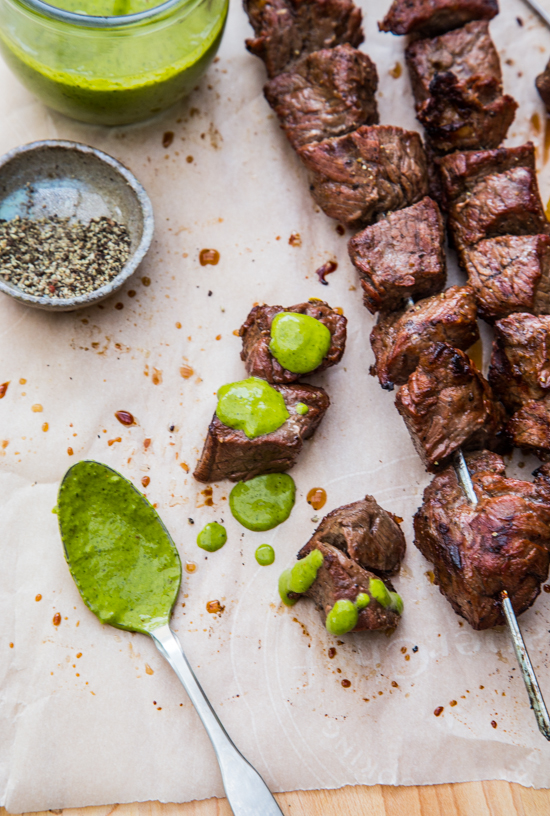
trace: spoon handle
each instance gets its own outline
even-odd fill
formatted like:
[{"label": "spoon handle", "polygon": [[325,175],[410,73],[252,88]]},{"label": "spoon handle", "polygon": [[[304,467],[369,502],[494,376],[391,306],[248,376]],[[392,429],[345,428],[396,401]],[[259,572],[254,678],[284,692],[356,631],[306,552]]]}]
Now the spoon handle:
[{"label": "spoon handle", "polygon": [[282,811],[260,775],[241,754],[231,740],[209,702],[185,656],[180,643],[168,625],[166,624],[155,629],[150,633],[158,650],[170,664],[183,685],[203,724],[214,748],[221,772],[226,795],[234,816],[282,816]]}]

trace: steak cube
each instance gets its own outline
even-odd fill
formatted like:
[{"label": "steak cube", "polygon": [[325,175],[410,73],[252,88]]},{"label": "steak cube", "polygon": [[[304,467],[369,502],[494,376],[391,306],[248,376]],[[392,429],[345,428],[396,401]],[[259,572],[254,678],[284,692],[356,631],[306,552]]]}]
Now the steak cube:
[{"label": "steak cube", "polygon": [[277,115],[292,146],[296,150],[306,144],[345,134],[363,125],[377,124],[379,120],[375,95],[379,79],[375,66],[370,57],[347,44],[314,52],[297,64],[293,70],[279,75],[269,81],[263,88],[266,99]]},{"label": "steak cube", "polygon": [[382,508],[372,496],[367,495],[365,499],[337,508],[324,517],[314,534],[310,542],[311,547],[317,546],[320,542],[337,548],[363,568],[383,577],[398,574],[401,562],[405,554],[406,542],[397,517]]},{"label": "steak cube", "polygon": [[507,426],[507,431],[513,445],[528,453],[536,454],[542,461],[548,461],[550,457],[550,397],[545,398],[540,400],[532,400],[524,404],[510,419]]},{"label": "steak cube", "polygon": [[464,352],[442,343],[434,346],[421,356],[419,365],[396,395],[396,407],[403,418],[417,451],[427,470],[432,471],[447,465],[450,458],[459,448],[468,449],[479,447],[502,448],[504,443],[502,428],[505,413],[502,405],[494,399],[490,386]]},{"label": "steak cube", "polygon": [[477,311],[472,289],[468,286],[452,286],[443,293],[417,302],[414,307],[400,312],[381,313],[377,323],[371,333],[370,339],[376,362],[370,373],[377,376],[383,388],[393,391],[394,385],[403,385],[418,365],[421,355],[429,350],[437,343],[443,342],[456,348],[467,350],[480,338],[476,319]]},{"label": "steak cube", "polygon": [[436,203],[427,197],[416,204],[388,215],[376,223],[366,228],[351,239],[348,246],[350,258],[360,275],[364,304],[373,314],[380,309],[389,310],[399,308],[408,298],[428,296],[440,291],[444,287],[446,279],[446,261],[443,247],[444,237],[443,219]]},{"label": "steak cube", "polygon": [[271,339],[271,325],[276,315],[282,312],[290,312],[307,315],[318,320],[328,328],[331,334],[331,345],[321,365],[314,370],[316,374],[341,361],[345,349],[347,319],[321,300],[311,299],[310,301],[286,308],[279,306],[255,306],[238,332],[244,342],[241,357],[250,375],[262,378],[271,383],[288,383],[298,381],[302,375],[284,369],[272,354],[269,347]]},{"label": "steak cube", "polygon": [[298,153],[310,174],[310,190],[315,201],[327,215],[351,227],[357,227],[371,223],[377,214],[404,208],[422,199],[428,192],[427,162],[421,139],[418,133],[391,126],[363,126],[352,133],[301,147]]},{"label": "steak cube", "polygon": [[547,577],[550,558],[548,548],[550,537],[550,481],[546,465],[538,470],[534,483],[506,478],[504,463],[500,456],[484,451],[466,456],[478,502],[475,506],[469,503],[452,466],[436,476],[424,492],[423,503],[414,518],[415,544],[424,556],[433,564],[436,583],[457,614],[466,619],[474,629],[481,630],[505,623],[501,602],[501,591],[507,591],[517,616],[529,608],[540,593],[540,585]]},{"label": "steak cube", "polygon": [[536,77],[535,84],[539,94],[545,106],[548,113],[550,114],[550,61],[549,61],[544,71]]},{"label": "steak cube", "polygon": [[511,148],[500,148],[488,151],[473,151],[452,154],[439,159],[442,186],[448,212],[449,231],[461,261],[465,265],[464,253],[466,248],[484,239],[506,234],[518,235],[547,233],[548,226],[541,200],[536,176],[534,146],[530,141],[522,146]]},{"label": "steak cube", "polygon": [[480,315],[490,322],[504,318],[516,312],[530,312],[536,314],[550,314],[550,239],[548,235],[520,236],[507,235],[481,241],[473,247],[466,249],[463,256],[469,282],[474,291]]},{"label": "steak cube", "polygon": [[[279,385],[273,386],[282,394],[290,416],[282,426],[272,433],[250,439],[240,430],[233,429],[221,422],[215,414],[210,424],[201,456],[193,475],[199,482],[209,482],[227,479],[234,481],[247,480],[262,474],[286,471],[293,467],[302,448],[304,440],[312,436],[322,419],[330,403],[327,393],[321,388],[302,384],[298,385]],[[296,407],[299,402],[309,407],[305,415],[297,413]]]},{"label": "steak cube", "polygon": [[498,5],[497,0],[394,0],[383,22],[378,24],[379,30],[393,33],[397,35],[416,34],[426,37],[443,33],[464,25],[470,21],[484,19],[489,20],[498,14]]},{"label": "steak cube", "polygon": [[418,118],[425,128],[430,144],[436,152],[444,153],[458,150],[495,148],[502,142],[515,115],[517,104],[511,97],[502,95],[502,77],[499,57],[488,31],[488,22],[483,20],[469,23],[464,27],[435,38],[415,41],[407,47],[406,56],[415,98]]},{"label": "steak cube", "polygon": [[550,316],[535,317],[529,314],[516,313],[495,323],[495,335],[488,378],[494,392],[510,412],[516,411],[529,401],[542,399],[550,393]]},{"label": "steak cube", "polygon": [[[400,619],[399,613],[390,607],[385,607],[370,595],[370,580],[379,577],[366,570],[336,547],[322,542],[313,537],[299,552],[298,559],[302,559],[314,549],[320,551],[323,556],[323,562],[318,571],[316,579],[303,596],[313,600],[324,621],[338,600],[348,600],[354,602],[360,593],[369,593],[370,603],[358,613],[358,621],[352,632],[371,630],[383,630],[397,627]],[[394,591],[391,583],[385,579],[386,588],[390,591]]]},{"label": "steak cube", "polygon": [[255,38],[246,40],[246,46],[249,51],[263,60],[270,78],[290,69],[303,57],[313,52],[347,43],[355,47],[363,43],[362,12],[351,0],[244,0],[244,7],[255,34]]}]

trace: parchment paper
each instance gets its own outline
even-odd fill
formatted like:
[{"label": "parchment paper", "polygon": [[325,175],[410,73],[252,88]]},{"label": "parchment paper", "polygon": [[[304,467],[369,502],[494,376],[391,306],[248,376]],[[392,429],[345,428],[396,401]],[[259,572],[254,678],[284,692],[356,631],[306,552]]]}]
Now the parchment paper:
[{"label": "parchment paper", "polygon": [[[0,150],[41,138],[67,138],[95,145],[126,163],[148,189],[156,213],[156,236],[147,261],[119,295],[89,311],[52,315],[24,308],[4,295],[0,299],[0,382],[11,381],[0,405],[0,800],[12,812],[145,800],[182,801],[224,795],[210,744],[178,681],[147,638],[103,627],[82,604],[65,564],[53,508],[59,481],[72,463],[88,456],[117,468],[137,484],[149,475],[148,497],[156,503],[186,562],[195,562],[197,571],[185,574],[173,624],[209,698],[235,742],[275,791],[336,787],[354,783],[421,784],[496,778],[534,786],[550,786],[550,747],[537,731],[506,631],[475,632],[456,616],[426,575],[430,567],[412,545],[411,519],[428,481],[392,400],[367,373],[372,359],[368,338],[374,320],[363,307],[343,238],[309,198],[305,176],[263,98],[264,66],[243,49],[249,26],[238,2],[233,2],[219,60],[187,102],[147,125],[109,130],[80,125],[48,111],[0,64]],[[315,380],[330,392],[332,408],[292,473],[298,488],[297,504],[288,522],[268,534],[244,531],[227,512],[228,482],[214,485],[212,508],[182,464],[194,467],[221,383],[245,377],[236,330],[255,301],[291,305],[314,295],[344,308],[349,320],[349,342],[343,363]],[[330,637],[309,601],[287,610],[278,604],[277,579],[325,513],[368,492],[404,519],[409,548],[397,586],[405,601],[405,615],[396,633]],[[550,52],[550,34],[519,0],[501,0],[502,11],[490,26],[503,61],[505,88],[521,103],[508,143],[533,139],[537,145],[543,198],[550,196],[549,164],[543,165],[545,114],[532,83]],[[389,72],[403,60],[403,40],[376,31],[388,3],[364,4],[368,51],[379,66],[381,122],[417,128],[406,70],[396,79]],[[520,621],[544,692],[550,702],[550,596],[544,593]],[[230,537],[221,552],[207,555],[194,544],[198,530],[208,521],[223,519]],[[253,551],[264,541],[276,547],[275,566],[258,568]],[[309,488],[325,487],[328,503],[318,515],[304,500]],[[339,268],[321,287],[314,270],[333,257]],[[199,266],[201,248],[217,248],[222,255],[218,266]],[[113,416],[120,408],[134,413],[139,425],[125,429]],[[515,457],[510,472],[527,478],[535,463]],[[217,598],[226,607],[221,617],[207,613],[206,602]],[[176,134],[168,150],[161,146],[165,130]],[[179,375],[183,364],[193,367],[191,379]],[[301,246],[288,245],[294,233],[301,235]],[[59,628],[51,622],[56,611],[63,616]],[[462,280],[452,265],[449,282]]]}]

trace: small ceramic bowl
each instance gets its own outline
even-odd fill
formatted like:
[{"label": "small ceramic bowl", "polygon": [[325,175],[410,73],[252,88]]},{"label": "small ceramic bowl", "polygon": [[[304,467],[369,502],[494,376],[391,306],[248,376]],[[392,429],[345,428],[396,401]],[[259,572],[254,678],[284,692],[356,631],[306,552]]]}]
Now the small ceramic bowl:
[{"label": "small ceramic bowl", "polygon": [[70,311],[92,305],[115,293],[135,271],[147,252],[153,236],[154,220],[151,202],[145,190],[128,169],[107,154],[88,146],[68,141],[48,140],[20,146],[0,158],[0,220],[11,220],[17,216],[34,219],[52,216],[67,217],[86,223],[93,218],[106,216],[126,226],[130,237],[130,257],[118,275],[108,283],[86,294],[69,298],[38,296],[28,294],[0,276],[0,291],[31,307],[52,311]]}]

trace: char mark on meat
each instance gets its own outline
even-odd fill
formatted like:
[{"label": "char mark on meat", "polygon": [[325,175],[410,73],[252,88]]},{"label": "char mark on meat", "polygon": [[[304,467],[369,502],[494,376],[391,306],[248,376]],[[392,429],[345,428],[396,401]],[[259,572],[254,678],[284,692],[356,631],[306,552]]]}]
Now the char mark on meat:
[{"label": "char mark on meat", "polygon": [[[296,385],[274,385],[283,397],[290,416],[284,424],[274,432],[251,439],[247,437],[243,431],[231,429],[219,420],[215,414],[210,424],[201,457],[194,472],[195,479],[204,483],[226,479],[233,481],[247,480],[265,473],[283,472],[293,467],[306,439],[312,435],[321,421],[330,403],[327,393],[321,388],[300,384]],[[305,415],[297,414],[296,407],[298,403],[304,403],[309,409]]]},{"label": "char mark on meat", "polygon": [[502,95],[502,77],[499,57],[489,33],[487,20],[473,22],[439,37],[414,41],[406,49],[406,58],[416,102],[417,116],[425,128],[430,145],[436,152],[447,153],[455,150],[484,149],[495,149],[503,140],[514,118],[517,104],[511,97]]},{"label": "char mark on meat", "polygon": [[308,545],[313,548],[320,542],[336,547],[363,568],[385,578],[398,573],[405,553],[406,542],[397,517],[382,508],[372,496],[367,495],[364,499],[336,509],[323,518]]},{"label": "char mark on meat", "polygon": [[379,79],[375,65],[369,57],[346,43],[330,49],[324,49],[311,54],[296,65],[294,69],[272,79],[263,87],[266,99],[277,115],[289,141],[295,150],[307,144],[346,134],[363,125],[375,125],[379,120],[377,104],[375,95]]},{"label": "char mark on meat", "polygon": [[474,20],[491,20],[498,12],[498,5],[497,0],[394,0],[392,5],[383,22],[378,24],[380,30],[399,35],[412,34],[424,37],[432,37],[460,27]]},{"label": "char mark on meat", "polygon": [[490,386],[464,352],[442,343],[434,346],[422,355],[418,366],[396,396],[396,407],[403,418],[417,451],[427,470],[432,471],[445,467],[455,452],[460,448],[465,450],[483,447],[502,450],[505,446],[503,427],[505,412],[503,406],[494,399]]},{"label": "char mark on meat", "polygon": [[365,226],[373,222],[378,214],[401,209],[417,202],[427,195],[428,187],[427,162],[421,139],[418,133],[391,126],[364,126],[352,133],[302,147],[298,153],[309,172],[310,180],[310,190],[315,201],[327,215],[351,227]]},{"label": "char mark on meat", "polygon": [[456,348],[466,351],[479,339],[479,331],[476,319],[477,313],[475,300],[471,287],[452,286],[443,293],[417,302],[413,308],[397,312],[382,312],[370,336],[371,345],[375,356],[375,363],[370,374],[377,375],[383,388],[391,391],[395,385],[404,385],[419,363],[421,355],[427,353],[436,343],[445,343]]},{"label": "char mark on meat", "polygon": [[507,431],[513,445],[526,453],[533,453],[545,462],[550,460],[550,397],[537,400],[532,400],[524,404],[510,419],[507,426]]},{"label": "char mark on meat", "polygon": [[547,113],[550,115],[550,61],[549,61],[544,71],[536,77],[535,84],[539,94],[546,108]]},{"label": "char mark on meat", "polygon": [[469,503],[452,466],[436,476],[424,492],[423,503],[414,518],[415,545],[434,566],[435,581],[455,612],[466,619],[474,629],[485,629],[505,623],[499,596],[503,590],[507,591],[517,616],[533,604],[540,591],[540,584],[548,576],[550,531],[550,475],[545,466],[538,471],[534,483],[506,478],[502,457],[485,451],[467,455],[466,459],[479,503],[474,506]]},{"label": "char mark on meat", "polygon": [[[370,580],[379,577],[364,569],[337,547],[318,540],[314,537],[299,551],[298,558],[303,558],[316,548],[323,556],[323,563],[317,573],[316,579],[304,596],[312,599],[317,607],[324,621],[335,604],[339,600],[348,600],[354,602],[360,593],[370,594]],[[370,603],[359,612],[358,621],[352,632],[371,630],[384,630],[396,627],[400,619],[399,613],[391,608],[383,606],[371,596]],[[384,582],[389,591],[395,591],[391,583],[387,578]]]},{"label": "char mark on meat", "polygon": [[314,372],[318,373],[338,363],[341,359],[345,348],[347,319],[323,301],[313,299],[307,302],[288,307],[263,305],[254,307],[239,330],[243,343],[241,357],[250,375],[262,378],[271,383],[289,383],[298,381],[302,375],[291,372],[283,368],[271,352],[269,346],[271,339],[271,325],[276,315],[285,312],[304,314],[318,320],[326,326],[331,334],[331,345],[322,363]]},{"label": "char mark on meat", "polygon": [[465,249],[484,239],[504,235],[534,235],[548,233],[548,224],[540,196],[535,169],[534,145],[529,142],[521,146],[485,151],[472,151],[451,154],[438,159],[450,235],[458,252],[461,263],[465,267]]},{"label": "char mark on meat", "polygon": [[490,322],[504,318],[516,312],[529,312],[537,315],[550,313],[550,237],[546,235],[522,236],[507,235],[481,241],[473,247],[466,249],[463,256],[469,282],[474,291],[481,317]]},{"label": "char mark on meat", "polygon": [[426,297],[442,290],[446,280],[446,263],[444,249],[444,228],[442,216],[436,203],[427,197],[416,204],[388,215],[356,235],[350,241],[348,247],[351,260],[360,275],[364,304],[373,314],[380,310],[393,310],[401,307],[408,298]]},{"label": "char mark on meat", "polygon": [[363,41],[362,12],[351,0],[244,0],[244,7],[256,37],[246,40],[246,46],[250,52],[263,60],[270,78],[291,69],[304,57],[313,52],[347,43],[357,48]]},{"label": "char mark on meat", "polygon": [[493,390],[512,414],[533,400],[541,400],[550,394],[550,316],[534,316],[530,314],[517,313],[495,323],[495,335],[488,378]]}]

